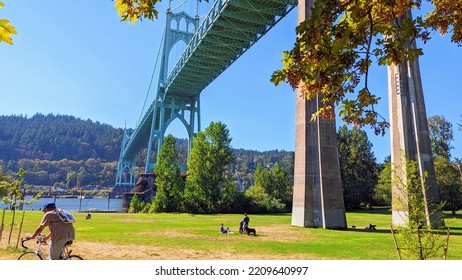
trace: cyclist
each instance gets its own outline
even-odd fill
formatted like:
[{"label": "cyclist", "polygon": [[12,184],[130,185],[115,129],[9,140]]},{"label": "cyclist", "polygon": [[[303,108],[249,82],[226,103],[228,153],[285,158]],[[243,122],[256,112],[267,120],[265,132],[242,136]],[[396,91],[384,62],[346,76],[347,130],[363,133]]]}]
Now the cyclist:
[{"label": "cyclist", "polygon": [[48,226],[50,231],[43,240],[45,241],[51,238],[50,253],[50,259],[53,260],[60,259],[61,253],[66,243],[74,240],[75,236],[75,231],[72,223],[64,223],[61,219],[56,209],[56,205],[53,203],[46,203],[43,210],[45,214],[44,215],[40,224],[37,228],[33,234],[27,234],[25,239],[34,239]]}]

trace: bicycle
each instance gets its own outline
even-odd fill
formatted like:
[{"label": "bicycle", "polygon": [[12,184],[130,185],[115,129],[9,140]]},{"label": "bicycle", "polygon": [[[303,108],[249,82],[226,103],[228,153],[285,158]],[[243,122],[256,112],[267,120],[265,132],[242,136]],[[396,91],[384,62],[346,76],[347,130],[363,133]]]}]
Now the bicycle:
[{"label": "bicycle", "polygon": [[[36,240],[37,246],[37,250],[32,251],[32,250],[27,251],[21,254],[18,258],[18,260],[45,260],[47,259],[44,254],[42,250],[42,245],[48,245],[47,241],[42,240],[46,237],[43,235],[39,235]],[[71,255],[72,251],[69,247],[69,246],[74,242],[70,241],[65,244],[65,245],[61,254],[60,260],[83,260],[83,258],[78,255]],[[28,247],[24,245],[24,242],[31,240],[29,239],[21,238],[21,246],[26,249],[30,249]]]}]

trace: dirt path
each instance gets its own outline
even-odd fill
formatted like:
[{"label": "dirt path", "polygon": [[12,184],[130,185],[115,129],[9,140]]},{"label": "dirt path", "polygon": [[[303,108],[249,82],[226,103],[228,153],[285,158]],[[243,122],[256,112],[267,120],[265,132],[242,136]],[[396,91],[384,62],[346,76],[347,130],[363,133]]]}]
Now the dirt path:
[{"label": "dirt path", "polygon": [[[247,254],[234,254],[226,252],[209,252],[186,250],[166,250],[163,248],[148,246],[124,245],[90,242],[76,242],[72,247],[72,253],[80,255],[87,260],[248,260],[257,259],[261,260],[270,259],[288,259],[288,256]],[[0,252],[0,260],[14,260],[22,253],[19,251],[2,249]],[[292,255],[289,259],[309,259],[309,256],[297,255]]]},{"label": "dirt path", "polygon": [[[80,241],[77,239],[72,246],[73,254],[81,255],[85,260],[246,260],[257,259],[261,260],[276,259],[311,259],[314,257],[307,254],[288,255],[260,254],[245,253],[233,251],[229,252],[221,250],[204,250],[184,249],[176,247],[172,248],[139,245],[124,245],[113,243],[109,243]],[[283,242],[293,242],[297,240],[306,239],[306,237],[297,236],[295,232],[287,235],[267,234],[263,232],[253,241],[258,242],[276,241]],[[8,246],[6,237],[1,239],[0,246],[0,260],[13,260],[17,258],[23,250],[6,249]],[[192,237],[190,235],[180,231],[169,231],[167,236],[184,240]],[[203,242],[221,242],[229,236],[218,235],[213,237],[202,237],[208,239]],[[280,232],[281,229],[277,226],[270,227],[271,232]],[[10,246],[14,247],[17,241],[12,239]],[[155,234],[149,233],[151,237],[155,238]],[[238,236],[245,239],[248,236]],[[247,238],[254,238],[252,235]],[[166,234],[164,231],[161,236]],[[31,243],[29,246],[35,245]],[[194,238],[199,238],[195,235]]]}]

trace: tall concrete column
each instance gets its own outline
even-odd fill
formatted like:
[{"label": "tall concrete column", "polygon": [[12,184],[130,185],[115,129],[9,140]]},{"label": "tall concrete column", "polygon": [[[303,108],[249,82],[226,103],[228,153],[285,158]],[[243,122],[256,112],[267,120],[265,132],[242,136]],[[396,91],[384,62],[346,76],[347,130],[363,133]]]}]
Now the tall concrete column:
[{"label": "tall concrete column", "polygon": [[[319,119],[315,122],[310,122],[311,115],[317,111],[319,103],[317,99],[309,101],[297,90],[296,111],[296,133],[293,200],[292,225],[306,227],[347,228],[339,164],[335,120],[325,120]],[[314,0],[300,0],[298,5],[299,13],[299,23],[310,17],[311,13],[310,9]]]},{"label": "tall concrete column", "polygon": [[[399,65],[393,65],[388,67],[388,82],[390,125],[391,149],[391,161],[394,168],[393,176],[399,176],[404,182],[406,173],[404,161],[404,156],[408,159],[416,161],[418,165],[420,174],[427,173],[426,184],[428,188],[423,188],[423,197],[427,214],[432,214],[427,219],[427,224],[431,224],[434,226],[442,225],[443,221],[441,216],[441,212],[433,212],[431,204],[440,202],[440,196],[436,180],[433,162],[431,156],[431,147],[422,84],[418,59],[411,62],[407,61]],[[406,207],[408,207],[407,193],[403,192],[403,188],[396,180],[392,185],[392,223],[395,225],[402,225],[408,220]],[[415,40],[411,41],[409,39],[407,43],[409,47],[416,48]],[[405,18],[412,18],[410,10],[401,20]]]}]

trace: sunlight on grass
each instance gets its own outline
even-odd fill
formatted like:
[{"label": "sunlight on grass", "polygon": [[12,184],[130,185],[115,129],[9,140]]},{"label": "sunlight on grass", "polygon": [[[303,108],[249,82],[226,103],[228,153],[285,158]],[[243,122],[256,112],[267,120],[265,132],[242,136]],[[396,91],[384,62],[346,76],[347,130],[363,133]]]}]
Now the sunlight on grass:
[{"label": "sunlight on grass", "polygon": [[[88,259],[184,259],[256,259],[320,259],[383,260],[396,260],[397,256],[390,230],[391,214],[387,208],[370,210],[347,212],[347,220],[349,228],[344,230],[327,230],[320,228],[304,228],[291,226],[291,214],[252,214],[250,225],[257,230],[257,236],[239,235],[238,228],[242,215],[238,214],[203,215],[179,214],[133,214],[111,213],[94,213],[91,220],[85,220],[86,213],[74,213],[78,221],[74,224],[76,231],[76,252],[81,252]],[[446,215],[446,225],[452,229],[449,244],[449,259],[462,259],[462,215]],[[0,248],[2,259],[16,259],[20,250],[8,249],[7,239],[11,228],[11,213],[7,210]],[[21,235],[35,230],[43,214],[38,211],[26,211]],[[230,227],[232,233],[228,235],[217,233],[221,223]],[[12,233],[14,241],[19,234],[18,215]],[[377,231],[368,231],[363,228],[370,223],[377,225]]]}]

